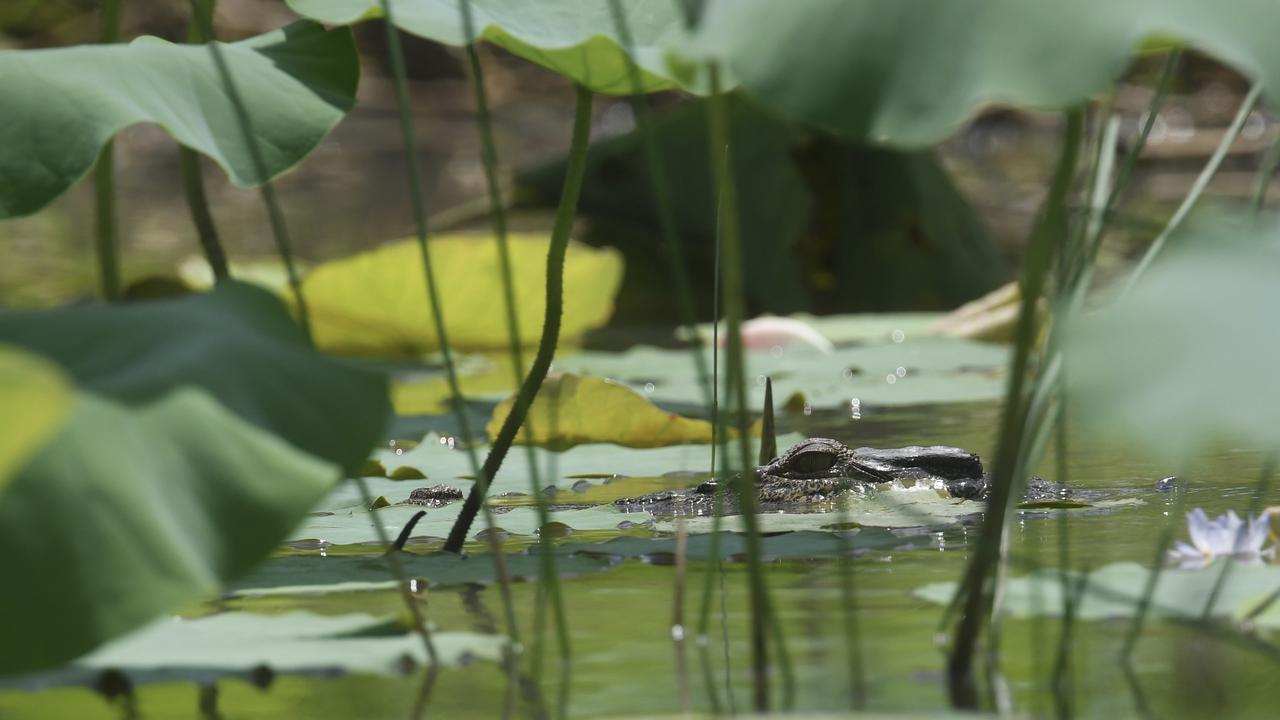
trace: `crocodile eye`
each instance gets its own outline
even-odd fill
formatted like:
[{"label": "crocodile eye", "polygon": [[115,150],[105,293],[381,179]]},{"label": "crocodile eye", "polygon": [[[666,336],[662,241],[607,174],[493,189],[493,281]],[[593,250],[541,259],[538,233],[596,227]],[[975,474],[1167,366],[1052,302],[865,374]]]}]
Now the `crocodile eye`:
[{"label": "crocodile eye", "polygon": [[800,453],[791,459],[788,469],[793,472],[804,474],[820,473],[831,469],[837,463],[837,456],[833,453],[821,450],[812,450]]}]

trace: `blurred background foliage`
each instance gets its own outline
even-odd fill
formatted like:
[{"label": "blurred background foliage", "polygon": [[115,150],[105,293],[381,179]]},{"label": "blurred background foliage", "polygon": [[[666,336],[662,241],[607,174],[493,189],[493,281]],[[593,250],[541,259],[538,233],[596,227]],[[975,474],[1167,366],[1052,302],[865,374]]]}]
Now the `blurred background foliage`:
[{"label": "blurred background foliage", "polygon": [[[751,312],[847,312],[949,308],[1010,281],[1050,169],[1058,121],[1055,115],[991,107],[934,150],[910,153],[850,146],[825,133],[781,120],[744,99],[734,98],[733,113]],[[409,235],[412,228],[382,26],[375,20],[354,26],[363,72],[356,107],[304,163],[277,182],[301,258],[312,263],[337,258]],[[595,111],[592,154],[575,236],[591,245],[617,247],[626,259],[626,272],[612,325],[670,325],[676,318],[631,108],[624,98],[599,98]],[[1245,88],[1238,76],[1208,58],[1192,55],[1182,68],[1138,169],[1115,239],[1105,245],[1097,276],[1104,282],[1156,232],[1219,139]],[[516,230],[545,231],[551,222],[572,111],[572,86],[563,78],[483,43],[489,97]],[[461,52],[402,33],[413,88],[411,93],[429,207],[436,215],[433,230],[489,230],[479,145]],[[125,130],[117,139],[117,178],[125,280],[169,273],[198,247],[182,196],[177,152],[161,129],[143,125]],[[82,182],[34,217],[0,223],[0,307],[50,306],[93,296],[92,187]],[[649,97],[657,112],[690,270],[702,298],[710,298],[714,233],[703,108],[697,99],[671,92]],[[98,3],[87,0],[14,0],[0,4],[0,48],[54,47],[95,40]],[[271,255],[269,228],[255,191],[231,187],[219,169],[207,166],[204,181],[231,257]],[[1244,198],[1260,155],[1276,131],[1261,109],[1255,112],[1208,194]],[[282,0],[225,0],[216,6],[219,38],[232,41],[277,28],[296,18]],[[148,34],[180,42],[187,36],[187,4],[181,0],[140,0],[124,4],[122,38]],[[1122,119],[1121,144],[1134,135],[1160,62],[1137,61],[1118,88],[1114,104]],[[698,315],[709,319],[712,309],[705,302]]]}]

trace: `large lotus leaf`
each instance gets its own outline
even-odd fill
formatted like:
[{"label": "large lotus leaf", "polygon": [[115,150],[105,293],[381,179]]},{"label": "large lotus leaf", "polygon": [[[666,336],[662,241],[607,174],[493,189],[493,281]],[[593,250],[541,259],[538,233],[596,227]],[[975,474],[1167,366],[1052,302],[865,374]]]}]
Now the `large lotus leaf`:
[{"label": "large lotus leaf", "polygon": [[[569,374],[560,374],[547,379],[539,390],[516,437],[516,442],[555,446],[569,446],[586,443],[611,443],[627,447],[648,448],[691,443],[710,443],[714,436],[714,427],[706,420],[687,418],[659,409],[637,391],[607,379]],[[495,438],[510,412],[515,400],[514,395],[497,406],[486,428],[490,438]]]},{"label": "large lotus leaf", "polygon": [[0,345],[0,402],[3,406],[6,420],[0,433],[0,498],[14,474],[34,452],[46,442],[62,425],[72,406],[72,393],[66,378],[56,367],[38,357],[9,346]]},{"label": "large lotus leaf", "polygon": [[[463,24],[459,0],[392,0],[392,10],[397,27],[409,33],[453,46],[462,46],[474,40],[485,40],[569,78],[599,93],[628,94],[635,90],[628,69],[626,53],[616,31],[608,0],[469,0],[473,19],[473,33],[469,38]],[[681,46],[687,39],[678,3],[648,0],[620,0],[634,42],[634,63],[641,69],[641,89],[645,92],[681,87],[666,63],[667,48]],[[346,24],[382,16],[378,0],[288,0],[289,6],[299,14],[326,23]]]},{"label": "large lotus leaf", "polygon": [[1172,240],[1167,257],[1155,262],[1130,295],[1110,308],[1079,319],[1070,334],[1068,379],[1074,406],[1082,415],[1081,427],[1107,437],[1122,435],[1137,441],[1159,458],[1175,465],[1217,440],[1270,449],[1280,448],[1280,407],[1270,390],[1276,383],[1276,358],[1280,356],[1280,331],[1273,310],[1280,305],[1280,250],[1272,226],[1233,222],[1222,216],[1198,222]]},{"label": "large lotus leaf", "polygon": [[[261,565],[233,587],[237,595],[253,595],[341,592],[359,590],[388,589],[396,584],[386,557],[339,556],[325,557],[311,555],[274,558]],[[483,554],[469,555],[438,552],[425,555],[401,553],[401,564],[406,575],[424,582],[427,587],[434,588],[496,582],[496,568],[492,556]],[[606,558],[582,555],[556,558],[556,573],[563,578],[606,570],[614,564]],[[536,580],[542,573],[543,559],[525,552],[507,552],[505,556],[506,572],[511,580]]]},{"label": "large lotus leaf", "polygon": [[36,669],[66,661],[161,614],[219,591],[224,582],[242,573],[271,551],[340,476],[340,467],[301,452],[228,411],[204,390],[185,388],[134,406],[80,392],[65,423],[19,472],[0,503],[0,575],[9,579],[9,592],[0,593],[0,627],[3,631],[0,674]]},{"label": "large lotus leaf", "polygon": [[873,0],[808,0],[799,3],[770,0],[711,0],[701,21],[700,52],[718,55],[751,94],[788,115],[839,132],[849,138],[902,146],[925,146],[947,136],[985,103],[1005,103],[1048,109],[1076,105],[1104,90],[1123,72],[1135,50],[1153,37],[1180,39],[1219,58],[1272,88],[1280,82],[1280,50],[1271,31],[1280,20],[1280,7],[1269,0],[1235,0],[1220,4],[1197,0],[1088,0],[1066,3],[1027,2],[1023,0],[902,0],[890,3]]},{"label": "large lotus leaf", "polygon": [[[1139,609],[1153,570],[1134,563],[1125,562],[1106,565],[1088,573],[1081,591],[1081,601],[1074,608],[1077,617],[1088,620],[1132,617]],[[1195,620],[1201,617],[1220,577],[1222,565],[1221,561],[1195,570],[1162,569],[1152,595],[1149,613],[1158,616]],[[1249,611],[1280,587],[1280,567],[1237,564],[1228,574],[1217,595],[1211,613],[1216,616],[1230,616]],[[1042,569],[1007,582],[1004,589],[1004,605],[1013,614],[1024,617],[1038,615],[1059,615],[1063,609],[1062,574],[1056,569]],[[956,587],[954,582],[927,584],[914,592],[918,597],[941,604],[949,603]],[[1082,578],[1077,571],[1068,571],[1067,579],[1076,586]]]},{"label": "large lotus leaf", "polygon": [[[341,353],[368,355],[416,355],[440,349],[434,329],[417,242],[406,240],[315,267],[302,284],[310,311],[313,335],[319,347]],[[451,347],[459,349],[507,349],[508,342],[497,241],[492,235],[465,235],[433,236],[429,245]],[[560,342],[569,341],[609,320],[623,269],[621,259],[615,251],[570,244],[564,266],[564,306]],[[511,234],[509,238],[513,288],[522,342],[535,344],[540,336],[545,308],[545,272],[549,235]]]},{"label": "large lotus leaf", "polygon": [[[123,672],[133,683],[184,681],[208,685],[224,677],[252,678],[267,670],[274,674],[299,674],[327,676],[344,673],[404,674],[411,664],[423,665],[427,661],[421,638],[402,626],[365,614],[327,616],[300,611],[272,616],[230,611],[201,619],[163,619],[128,637],[120,639],[62,670],[15,679],[6,684],[30,690],[66,685],[93,685],[103,670]],[[505,640],[503,636],[454,631],[431,635],[441,663],[454,666],[474,660],[498,660]]]},{"label": "large lotus leaf", "polygon": [[327,30],[312,22],[302,22],[241,42],[222,45],[223,55],[250,116],[268,176],[258,175],[223,83],[207,47],[173,44],[148,36],[127,44],[0,52],[0,186],[0,219],[34,213],[67,189],[93,165],[103,145],[121,129],[139,123],[157,123],[182,143],[210,157],[224,168],[234,183],[246,186],[257,184],[291,167],[309,153],[354,104],[358,65],[353,39],[348,29]]},{"label": "large lotus leaf", "polygon": [[49,358],[66,370],[82,389],[132,405],[152,401],[183,385],[201,388],[244,419],[278,435],[300,449],[353,471],[362,465],[375,441],[379,440],[389,412],[385,379],[381,374],[357,368],[314,353],[280,301],[262,289],[239,283],[222,283],[214,290],[174,300],[118,305],[0,313],[0,341],[13,343]]}]

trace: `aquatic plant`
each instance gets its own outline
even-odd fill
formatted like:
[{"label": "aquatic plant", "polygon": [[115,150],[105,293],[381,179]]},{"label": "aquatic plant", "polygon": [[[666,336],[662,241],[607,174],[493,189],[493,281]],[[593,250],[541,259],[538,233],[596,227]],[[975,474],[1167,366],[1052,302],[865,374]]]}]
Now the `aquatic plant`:
[{"label": "aquatic plant", "polygon": [[1186,513],[1190,543],[1178,541],[1167,555],[1169,561],[1184,567],[1194,567],[1206,564],[1218,558],[1226,558],[1246,562],[1257,562],[1275,555],[1275,547],[1263,548],[1269,539],[1270,527],[1270,514],[1250,515],[1243,521],[1232,509],[1211,520],[1202,508],[1197,507]]}]

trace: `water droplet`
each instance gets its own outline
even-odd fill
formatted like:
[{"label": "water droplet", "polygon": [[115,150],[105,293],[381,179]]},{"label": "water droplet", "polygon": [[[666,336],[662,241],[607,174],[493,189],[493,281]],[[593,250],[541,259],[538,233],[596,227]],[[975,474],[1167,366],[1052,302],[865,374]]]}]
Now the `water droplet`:
[{"label": "water droplet", "polygon": [[586,480],[579,480],[572,485],[572,489],[574,492],[581,493],[585,492],[591,487],[591,483]]},{"label": "water droplet", "polygon": [[891,373],[886,376],[886,382],[891,385],[896,383],[898,379],[898,375]]},{"label": "water droplet", "polygon": [[418,578],[413,578],[408,581],[409,592],[416,594],[420,591],[419,582]]},{"label": "water droplet", "polygon": [[902,366],[896,368],[895,373],[900,379],[906,376],[907,372],[906,368]]},{"label": "water droplet", "polygon": [[803,411],[802,411],[805,416],[809,416],[813,414],[813,409],[810,403],[805,402],[803,406]]},{"label": "water droplet", "polygon": [[755,381],[758,386],[764,386],[766,382],[766,375],[756,375]]},{"label": "water droplet", "polygon": [[900,343],[904,342],[906,336],[904,332],[899,329],[894,329],[891,334],[891,338],[894,343]]},{"label": "water droplet", "polygon": [[775,357],[781,357],[784,353],[784,348],[779,345],[773,345],[770,349],[770,353]]},{"label": "water droplet", "polygon": [[625,520],[620,522],[616,526],[617,529],[624,530],[635,528],[637,524],[629,520]]},{"label": "water droplet", "polygon": [[644,383],[644,391],[647,393],[653,393],[656,387],[655,384],[651,382]]},{"label": "water droplet", "polygon": [[682,641],[684,639],[685,631],[683,625],[679,624],[674,624],[671,628],[671,634],[673,641],[678,642]]},{"label": "water droplet", "polygon": [[397,448],[393,451],[395,455],[399,456],[404,454],[404,450],[399,448]]},{"label": "water droplet", "polygon": [[861,406],[859,398],[853,398],[850,402],[850,415],[851,419],[861,419]]}]

